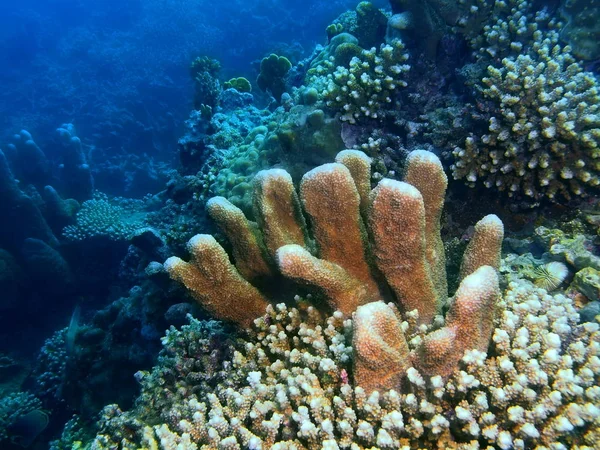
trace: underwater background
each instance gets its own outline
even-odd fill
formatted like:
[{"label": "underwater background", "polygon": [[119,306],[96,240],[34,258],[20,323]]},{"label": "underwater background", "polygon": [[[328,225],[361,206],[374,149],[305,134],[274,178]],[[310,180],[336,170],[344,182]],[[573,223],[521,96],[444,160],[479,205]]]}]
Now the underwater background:
[{"label": "underwater background", "polygon": [[244,1],[156,0],[142,1],[24,0],[0,5],[0,449],[463,449],[599,449],[600,429],[600,3],[596,0],[518,0]]}]

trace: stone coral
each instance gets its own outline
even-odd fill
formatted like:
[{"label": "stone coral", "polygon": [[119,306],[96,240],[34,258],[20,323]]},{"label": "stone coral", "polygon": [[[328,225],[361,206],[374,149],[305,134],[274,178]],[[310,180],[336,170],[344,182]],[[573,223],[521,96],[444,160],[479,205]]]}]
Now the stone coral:
[{"label": "stone coral", "polygon": [[[447,299],[444,249],[440,237],[440,216],[447,180],[439,159],[428,151],[414,151],[408,157],[405,177],[415,185],[384,178],[369,194],[370,159],[360,151],[343,151],[335,159],[341,163],[325,164],[305,173],[297,195],[290,175],[280,169],[263,170],[256,176],[253,205],[258,225],[248,221],[240,210],[223,198],[212,199],[208,204],[208,212],[231,242],[236,265],[231,264],[224,250],[209,235],[198,235],[189,242],[192,261],[187,263],[176,257],[169,258],[164,266],[174,279],[183,282],[195,298],[215,316],[247,328],[266,305],[270,285],[281,275],[320,294],[332,311],[339,311],[348,316],[364,305],[386,298],[394,299],[404,312],[414,312],[416,322],[425,326],[431,324]],[[496,272],[504,230],[497,216],[487,216],[477,225],[474,239],[465,256],[463,276],[456,299],[451,305],[446,326],[427,336],[415,361],[404,361],[404,366],[418,365],[428,374],[449,374],[470,346],[484,351],[489,341],[490,324],[499,290]],[[379,386],[405,375],[405,370],[386,381],[370,376],[369,386]],[[306,213],[312,237],[308,233],[302,210]],[[361,353],[361,341],[355,339],[356,352]],[[402,328],[396,327],[395,333],[403,340]],[[246,281],[240,274],[253,281],[261,291]],[[387,346],[381,341],[381,352]],[[359,365],[356,370],[367,369]]]},{"label": "stone coral", "polygon": [[332,74],[326,75],[324,79],[316,83],[324,85],[323,99],[328,107],[341,113],[340,120],[352,123],[363,120],[372,119],[381,120],[385,115],[385,111],[394,106],[397,90],[407,85],[403,75],[411,68],[406,62],[409,57],[401,40],[395,40],[389,44],[382,44],[378,52],[375,48],[362,51],[360,55],[352,58],[348,66],[338,66]]},{"label": "stone coral", "polygon": [[506,192],[510,196],[521,196],[535,200],[546,198],[556,200],[589,195],[600,182],[600,98],[597,81],[593,75],[584,71],[566,49],[554,43],[555,39],[548,38],[541,41],[533,55],[526,54],[503,59],[501,68],[488,67],[488,76],[483,79],[483,97],[493,105],[487,132],[479,136],[472,135],[466,139],[465,146],[454,150],[455,162],[452,167],[454,179],[464,179],[472,187],[478,182],[487,187]]},{"label": "stone coral", "polygon": [[[578,325],[578,315],[571,300],[561,295],[552,296],[525,281],[512,282],[498,306],[500,312],[492,325],[493,343],[488,356],[477,350],[468,351],[461,360],[459,369],[446,379],[439,376],[425,377],[414,368],[409,368],[407,380],[402,390],[367,391],[352,385],[351,330],[360,319],[356,317],[353,324],[339,313],[326,318],[300,298],[295,309],[284,305],[269,306],[266,316],[256,321],[255,329],[237,346],[230,371],[224,372],[227,379],[215,388],[190,394],[164,405],[160,421],[145,420],[142,412],[153,404],[145,400],[138,402],[137,410],[125,414],[113,405],[105,409],[100,431],[92,444],[95,449],[121,448],[192,449],[230,448],[277,449],[363,449],[380,448],[519,449],[539,448],[592,450],[599,440],[600,396],[600,334],[597,324]],[[160,387],[142,379],[143,399],[150,399],[154,390],[173,390],[178,382],[170,381]],[[411,350],[423,331],[410,319],[403,323]],[[374,333],[386,333],[385,325],[378,321]],[[381,308],[382,303],[358,308]],[[393,314],[384,321],[395,321]]]},{"label": "stone coral", "polygon": [[280,102],[282,94],[286,91],[285,78],[292,66],[290,61],[286,57],[273,54],[270,54],[269,56],[262,59],[260,66],[260,72],[257,78],[257,85],[264,91],[269,91],[278,102]]},{"label": "stone coral", "polygon": [[116,242],[129,239],[135,231],[145,227],[145,215],[142,209],[143,201],[120,199],[111,200],[105,194],[95,193],[94,198],[83,203],[81,208],[76,215],[76,223],[65,227],[63,231],[65,238],[71,241],[81,241],[97,237],[104,237]]}]

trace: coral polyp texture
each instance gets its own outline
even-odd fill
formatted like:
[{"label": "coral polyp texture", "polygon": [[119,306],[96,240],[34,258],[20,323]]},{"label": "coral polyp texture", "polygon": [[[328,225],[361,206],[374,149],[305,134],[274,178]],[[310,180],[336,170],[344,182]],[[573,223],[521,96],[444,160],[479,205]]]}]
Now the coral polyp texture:
[{"label": "coral polyp texture", "polygon": [[593,74],[584,72],[565,49],[555,44],[553,48],[542,46],[534,57],[527,55],[503,59],[501,68],[488,67],[488,75],[484,80],[483,96],[495,105],[497,112],[489,120],[488,134],[468,137],[464,147],[453,150],[456,161],[452,168],[455,179],[463,178],[472,185],[481,180],[485,186],[535,199],[589,195],[592,189],[600,185],[600,96],[597,82]]},{"label": "coral polyp texture", "polygon": [[[257,308],[244,306],[255,305],[260,291],[245,281],[257,278],[258,285],[277,284],[282,275],[321,296],[332,311],[339,310],[348,317],[361,305],[383,299],[395,300],[404,312],[417,310],[420,324],[430,323],[447,300],[447,294],[444,251],[440,235],[440,214],[447,183],[441,163],[433,153],[418,150],[411,153],[407,160],[406,179],[414,184],[384,179],[370,193],[368,183],[370,159],[360,151],[342,151],[335,160],[340,162],[321,165],[302,176],[297,195],[290,175],[278,168],[260,172],[254,180],[254,216],[259,224],[248,221],[239,209],[225,199],[217,197],[208,202],[208,211],[230,242],[236,265],[231,264],[228,255],[213,239],[209,251],[204,244],[209,237],[200,234],[188,243],[192,261],[187,263],[174,256],[164,265],[173,278],[184,283],[195,298],[218,318],[232,321],[245,326],[257,317]],[[476,227],[475,244],[465,253],[466,276],[483,266],[498,266],[500,248],[504,231],[500,220],[494,215],[485,217]],[[496,279],[493,269],[488,275]]]},{"label": "coral polyp texture", "polygon": [[471,9],[458,21],[458,26],[466,35],[478,61],[470,77],[476,88],[474,92],[476,108],[475,118],[485,120],[479,130],[474,130],[464,143],[454,148],[453,178],[463,180],[472,187],[477,185],[505,192],[511,197],[534,202],[546,199],[559,202],[595,194],[600,183],[600,97],[597,76],[587,71],[574,55],[572,46],[561,44],[561,24],[546,10],[538,10],[534,3],[526,0],[508,0],[493,2],[462,2]]},{"label": "coral polyp texture", "polygon": [[113,241],[122,241],[130,239],[134,232],[145,227],[145,213],[143,209],[143,201],[130,199],[115,199],[111,200],[104,194],[96,192],[93,199],[85,201],[76,215],[76,223],[65,227],[62,233],[68,241],[82,241],[94,238],[106,238]]}]

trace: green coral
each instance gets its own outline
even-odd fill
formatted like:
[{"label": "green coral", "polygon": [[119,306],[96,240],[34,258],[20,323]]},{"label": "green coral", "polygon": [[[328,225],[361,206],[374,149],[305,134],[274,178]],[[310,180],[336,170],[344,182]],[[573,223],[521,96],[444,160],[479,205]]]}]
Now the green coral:
[{"label": "green coral", "polygon": [[233,78],[223,84],[224,89],[234,88],[240,92],[251,92],[252,88],[251,83],[246,78],[242,77],[236,77],[238,78]]},{"label": "green coral", "polygon": [[207,110],[207,107],[211,109],[217,105],[219,95],[221,91],[221,87],[218,78],[218,74],[221,67],[219,61],[206,56],[195,58],[190,67],[190,73],[195,85],[194,108]]},{"label": "green coral", "polygon": [[353,35],[357,40],[360,47],[367,49],[378,46],[384,42],[388,18],[385,12],[381,10],[368,1],[363,1],[359,3],[354,11],[347,11],[341,14],[327,29],[329,40],[343,32]]},{"label": "green coral", "polygon": [[586,267],[576,273],[570,288],[581,293],[591,301],[596,301],[600,300],[600,271],[591,267]]},{"label": "green coral", "polygon": [[340,23],[334,23],[327,26],[326,31],[328,38],[329,41],[335,36],[343,32],[344,26]]},{"label": "green coral", "polygon": [[551,254],[560,258],[578,270],[590,267],[596,270],[600,270],[600,258],[591,251],[594,247],[592,241],[582,234],[568,234],[558,229],[551,229],[544,227],[538,227],[535,231],[537,241],[543,245]]},{"label": "green coral", "polygon": [[322,162],[331,160],[335,154],[345,147],[341,138],[341,126],[338,120],[326,116],[322,110],[314,106],[296,105],[288,111],[278,111],[270,119],[268,125],[262,125],[253,129],[242,144],[236,145],[221,153],[210,173],[205,176],[205,182],[209,187],[210,194],[224,197],[251,216],[251,180],[258,171],[277,164],[285,168],[294,176],[298,176]]},{"label": "green coral", "polygon": [[367,49],[377,46],[384,42],[388,18],[382,11],[370,2],[362,1],[356,6],[356,30],[349,31],[358,38],[360,47]]},{"label": "green coral", "polygon": [[285,57],[272,54],[262,59],[260,67],[260,72],[257,79],[257,83],[260,89],[264,91],[269,91],[278,102],[280,101],[282,95],[286,90],[285,77],[292,66],[291,62]]},{"label": "green coral", "polygon": [[358,39],[352,35],[344,32],[337,35],[332,38],[329,43],[311,62],[310,67],[307,73],[308,81],[311,76],[316,76],[325,75],[328,73],[332,73],[336,66],[334,62],[337,49],[339,46],[348,44],[358,48]]},{"label": "green coral", "polygon": [[391,36],[402,36],[402,32],[409,32],[425,55],[430,58],[435,58],[439,42],[442,37],[456,22],[460,14],[459,2],[452,0],[390,0],[393,15],[390,21],[391,31],[397,32]]}]

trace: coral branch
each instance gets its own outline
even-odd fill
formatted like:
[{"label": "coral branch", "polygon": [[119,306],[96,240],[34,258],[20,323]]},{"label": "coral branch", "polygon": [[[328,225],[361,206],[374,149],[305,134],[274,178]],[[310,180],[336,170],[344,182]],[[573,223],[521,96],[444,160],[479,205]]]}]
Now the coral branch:
[{"label": "coral branch", "polygon": [[222,320],[232,321],[245,327],[249,327],[255,319],[263,314],[268,303],[261,293],[243,278],[230,262],[227,254],[211,235],[197,235],[188,242],[188,248],[192,257],[191,262],[187,263],[176,257],[169,258],[165,263],[165,267],[171,277],[183,283],[188,289],[196,300],[215,317]]}]

